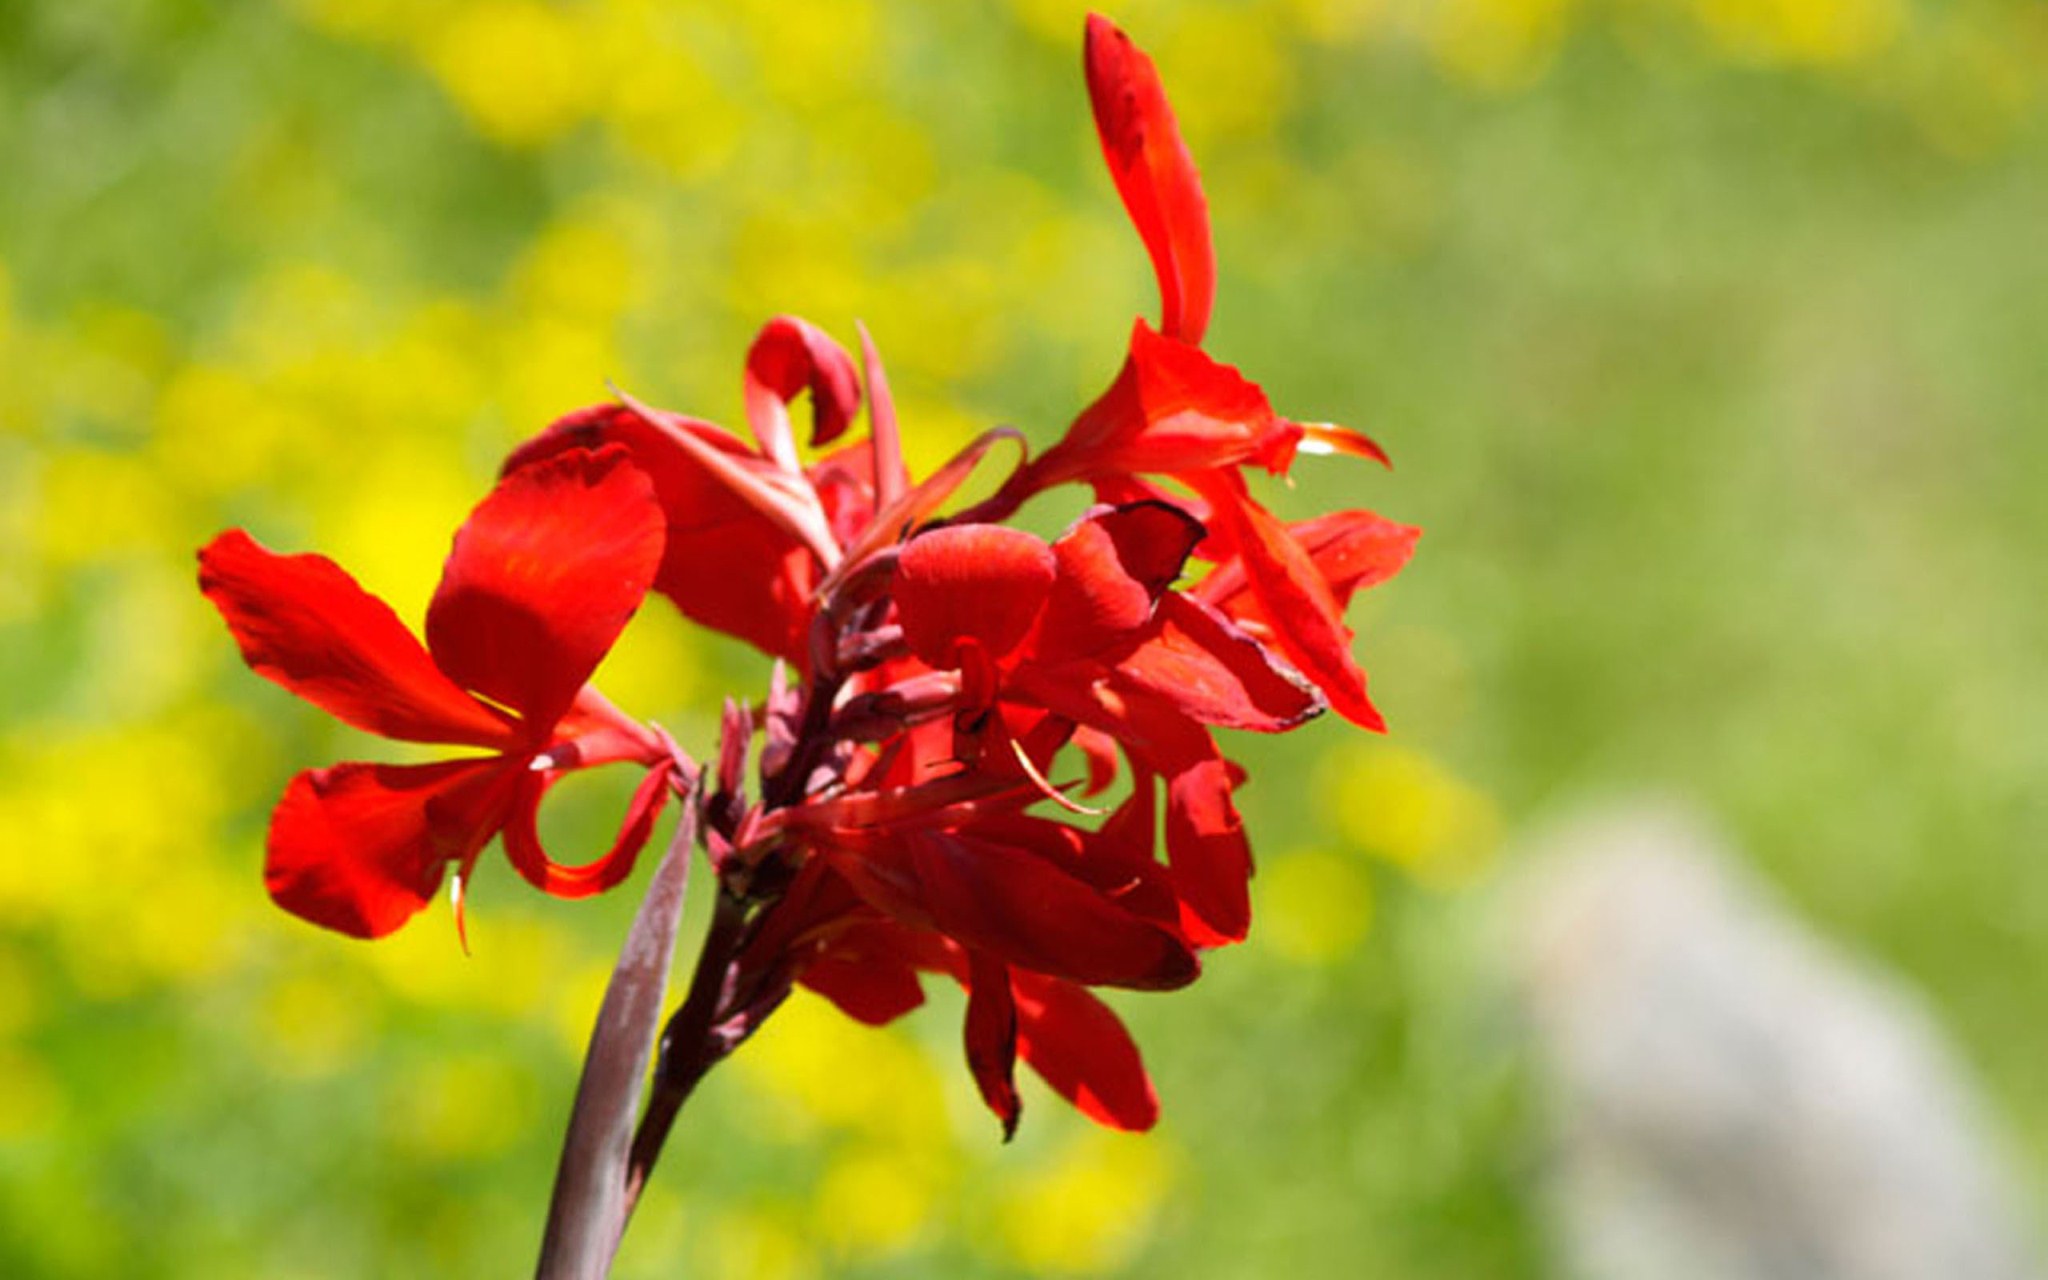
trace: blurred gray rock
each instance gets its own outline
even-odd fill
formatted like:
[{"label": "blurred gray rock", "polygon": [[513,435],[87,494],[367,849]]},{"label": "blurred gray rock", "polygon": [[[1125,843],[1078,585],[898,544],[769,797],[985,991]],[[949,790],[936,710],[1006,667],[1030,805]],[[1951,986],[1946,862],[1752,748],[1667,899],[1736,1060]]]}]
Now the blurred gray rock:
[{"label": "blurred gray rock", "polygon": [[1677,809],[1645,807],[1593,816],[1559,830],[1522,862],[1527,873],[1509,892],[1514,982],[1531,1026],[1554,1125],[1548,1188],[1565,1273],[1583,1280],[2029,1280],[2041,1276],[2016,1210],[2018,1202],[1965,1069],[1918,997],[1813,935],[1695,821]]}]

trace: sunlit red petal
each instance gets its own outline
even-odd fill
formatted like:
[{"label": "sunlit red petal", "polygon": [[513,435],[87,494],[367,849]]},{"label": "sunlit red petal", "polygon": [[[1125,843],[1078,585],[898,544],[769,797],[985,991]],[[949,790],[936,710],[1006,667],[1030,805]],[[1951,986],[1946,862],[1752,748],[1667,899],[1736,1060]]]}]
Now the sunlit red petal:
[{"label": "sunlit red petal", "polygon": [[965,1049],[970,1070],[983,1099],[1000,1120],[1006,1141],[1013,1136],[1022,1107],[1014,1082],[1014,1067],[1018,1046],[1018,1021],[1008,965],[985,952],[969,949],[969,991],[964,1030]]},{"label": "sunlit red petal", "polygon": [[1197,347],[1157,333],[1141,321],[1134,326],[1127,360],[1108,390],[1080,414],[1060,442],[1020,472],[1013,484],[1029,493],[1066,480],[1096,480],[1122,473],[1177,475],[1208,468],[1255,464],[1276,473],[1288,468],[1301,437],[1301,428],[1275,414],[1263,391],[1231,366],[1215,361]]},{"label": "sunlit red petal", "polygon": [[432,899],[450,863],[466,860],[493,836],[511,799],[509,773],[499,759],[491,758],[412,766],[345,764],[301,773],[293,778],[272,817],[267,846],[266,883],[272,898],[285,909],[318,925],[360,938],[376,938],[396,930]]},{"label": "sunlit red petal", "polygon": [[1325,454],[1341,454],[1369,459],[1391,469],[1391,459],[1377,443],[1360,432],[1330,423],[1296,423],[1303,436],[1299,447],[1301,452]]},{"label": "sunlit red petal", "polygon": [[[1409,560],[1422,530],[1394,522],[1369,511],[1339,511],[1286,526],[1290,536],[1308,553],[1340,607],[1346,605],[1357,591],[1378,585],[1394,576]],[[1263,617],[1253,599],[1242,561],[1230,560],[1202,580],[1192,593],[1230,614]]]},{"label": "sunlit red petal", "polygon": [[1343,621],[1340,604],[1311,556],[1280,522],[1250,498],[1240,476],[1226,472],[1209,472],[1191,479],[1211,501],[1216,528],[1240,558],[1252,598],[1270,624],[1274,642],[1289,661],[1321,689],[1337,712],[1362,727],[1384,732],[1384,721],[1367,696],[1365,675],[1350,652],[1352,634]]},{"label": "sunlit red petal", "polygon": [[583,865],[565,866],[552,861],[541,844],[537,824],[538,808],[548,789],[563,775],[555,773],[529,773],[521,782],[517,800],[504,826],[505,851],[516,870],[532,885],[554,896],[570,899],[594,896],[626,879],[648,840],[669,795],[667,766],[660,766],[646,772],[630,800],[620,828],[611,848],[597,859]]},{"label": "sunlit red petal", "polygon": [[972,639],[991,657],[1000,658],[1018,645],[1035,619],[1056,576],[1053,550],[1033,535],[998,525],[969,524],[940,528],[913,539],[903,550],[896,572],[895,596],[906,641],[920,659],[937,667],[956,666],[959,642]]},{"label": "sunlit red petal", "polygon": [[1080,986],[1018,969],[1011,977],[1018,1022],[1018,1048],[1027,1063],[1060,1095],[1098,1123],[1130,1131],[1148,1131],[1158,1120],[1159,1102],[1133,1039],[1112,1010]]},{"label": "sunlit red petal", "polygon": [[573,450],[506,475],[459,531],[427,618],[428,647],[443,670],[467,687],[521,713],[532,734],[543,736],[552,730],[645,596],[663,556],[664,521],[650,481],[620,447],[592,451]]},{"label": "sunlit red petal", "polygon": [[[709,423],[673,418],[658,427],[620,405],[606,404],[569,415],[515,451],[506,464],[506,473],[567,450],[616,442],[651,476],[667,526],[666,544],[654,586],[693,620],[807,669],[811,596],[819,575],[816,560],[800,537],[733,488],[727,474],[706,468],[699,453],[709,451],[723,457],[731,470],[767,486],[775,468],[733,435]],[[684,449],[678,439],[687,434],[701,451]],[[734,565],[748,565],[747,573],[732,572]]]},{"label": "sunlit red petal", "polygon": [[251,669],[359,728],[400,740],[506,746],[517,736],[509,720],[468,695],[437,668],[423,646],[384,603],[369,594],[332,561],[317,555],[280,556],[266,550],[238,529],[220,535],[199,553],[201,589],[219,609]]},{"label": "sunlit red petal", "polygon": [[747,353],[744,380],[745,412],[764,453],[791,473],[798,469],[788,406],[801,392],[810,391],[813,407],[812,445],[828,445],[844,431],[860,405],[860,387],[853,363],[847,352],[819,328],[798,318],[785,315],[774,318],[762,328]]},{"label": "sunlit red petal", "polygon": [[1162,327],[1166,333],[1192,343],[1201,341],[1209,317],[1215,286],[1215,264],[1207,207],[1195,167],[1181,136],[1152,61],[1108,20],[1091,14],[1086,28],[1085,67],[1093,110],[1105,158],[1121,198],[1153,261],[1162,293]]}]

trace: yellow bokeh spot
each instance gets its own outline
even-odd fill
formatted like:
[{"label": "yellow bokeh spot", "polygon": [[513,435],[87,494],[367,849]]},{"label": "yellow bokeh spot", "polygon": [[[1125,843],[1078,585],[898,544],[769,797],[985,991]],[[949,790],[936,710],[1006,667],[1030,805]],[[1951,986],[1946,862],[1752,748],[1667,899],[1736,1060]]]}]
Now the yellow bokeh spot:
[{"label": "yellow bokeh spot", "polygon": [[1497,845],[1500,819],[1488,798],[1425,755],[1405,748],[1377,744],[1347,748],[1333,755],[1323,769],[1319,788],[1322,799],[1344,836],[1366,851],[1395,864],[1423,883],[1445,888],[1468,882],[1486,870]]},{"label": "yellow bokeh spot", "polygon": [[33,975],[31,967],[20,954],[0,944],[0,1043],[17,1038],[37,1022],[41,1015],[43,1003],[40,984]]},{"label": "yellow bokeh spot", "polygon": [[1436,61],[1448,74],[1466,83],[1489,90],[1509,90],[1523,87],[1540,78],[1548,69],[1570,27],[1577,0],[1449,0],[1431,8],[1426,35]]},{"label": "yellow bokeh spot", "polygon": [[1033,1273],[1082,1274],[1112,1270],[1127,1263],[1147,1238],[1158,1208],[1173,1184],[1168,1150],[1156,1136],[1122,1135],[1094,1129],[1083,1134],[1044,1170],[1024,1180],[1001,1198],[999,1208],[1001,1235],[1012,1257]]},{"label": "yellow bokeh spot", "polygon": [[836,1158],[819,1183],[812,1219],[825,1241],[840,1255],[858,1258],[885,1256],[901,1252],[917,1241],[930,1217],[937,1190],[929,1168],[889,1152],[869,1151]]},{"label": "yellow bokeh spot", "polygon": [[820,1128],[852,1130],[887,1136],[906,1149],[940,1149],[948,1144],[943,1086],[930,1059],[899,1033],[854,1022],[822,999],[801,990],[792,997],[734,1060],[734,1066],[767,1103],[769,1122],[795,1138],[809,1137]]},{"label": "yellow bokeh spot", "polygon": [[183,366],[166,382],[154,406],[155,430],[150,448],[171,476],[201,493],[225,494],[257,484],[278,470],[280,453],[291,440],[305,433],[303,421],[292,407],[239,371],[204,363]]},{"label": "yellow bokeh spot", "polygon": [[1304,851],[1263,862],[1254,886],[1260,900],[1257,915],[1260,941],[1282,955],[1302,962],[1328,962],[1349,953],[1367,934],[1374,914],[1371,881],[1354,860],[1326,851]]},{"label": "yellow bokeh spot", "polygon": [[511,1145],[534,1120],[535,1105],[530,1081],[501,1056],[476,1054],[435,1059],[398,1081],[383,1115],[391,1145],[409,1154],[437,1160],[460,1160],[491,1155]]},{"label": "yellow bokeh spot", "polygon": [[531,312],[572,316],[607,323],[640,299],[643,258],[629,209],[591,206],[568,214],[550,223],[526,250],[513,270],[513,296],[519,305]]},{"label": "yellow bokeh spot", "polygon": [[1740,57],[1762,61],[1834,64],[1866,59],[1896,41],[1905,20],[1898,0],[1694,0],[1694,9],[1704,26],[1724,48]]},{"label": "yellow bokeh spot", "polygon": [[588,114],[604,80],[603,69],[590,64],[582,34],[563,10],[531,0],[476,0],[463,6],[421,45],[423,58],[450,96],[486,137],[508,145],[529,146],[549,142],[576,125]]},{"label": "yellow bokeh spot", "polygon": [[136,455],[89,448],[70,448],[46,456],[37,481],[37,538],[43,558],[55,566],[69,566],[130,552],[150,551],[175,543],[177,504],[162,475]]},{"label": "yellow bokeh spot", "polygon": [[701,690],[697,637],[702,633],[665,598],[649,596],[593,676],[591,681],[631,717],[667,722],[665,718],[688,706]]},{"label": "yellow bokeh spot", "polygon": [[1390,0],[1290,0],[1290,7],[1305,33],[1318,42],[1334,44],[1348,43],[1372,34],[1387,22]]},{"label": "yellow bokeh spot", "polygon": [[359,1056],[369,1042],[374,1006],[370,989],[332,973],[307,973],[290,976],[274,986],[261,1002],[259,1036],[274,1064],[282,1070],[308,1076],[325,1074],[346,1066]]},{"label": "yellow bokeh spot", "polygon": [[1231,138],[1264,139],[1272,133],[1291,105],[1293,81],[1289,55],[1280,47],[1271,14],[1255,7],[1231,9],[1189,8],[1172,30],[1156,40],[1142,31],[1135,34],[1140,43],[1156,48],[1159,70],[1168,87],[1173,109],[1190,146],[1200,155],[1205,143]]},{"label": "yellow bokeh spot", "polygon": [[741,4],[732,12],[740,21],[761,77],[776,101],[802,108],[822,107],[867,87],[878,25],[872,0],[779,0],[775,3]]},{"label": "yellow bokeh spot", "polygon": [[0,1140],[15,1140],[61,1130],[64,1098],[48,1067],[31,1057],[0,1044]]},{"label": "yellow bokeh spot", "polygon": [[717,1280],[805,1280],[819,1273],[814,1254],[790,1216],[747,1209],[720,1217],[714,1224],[708,1240],[710,1261],[709,1274]]}]

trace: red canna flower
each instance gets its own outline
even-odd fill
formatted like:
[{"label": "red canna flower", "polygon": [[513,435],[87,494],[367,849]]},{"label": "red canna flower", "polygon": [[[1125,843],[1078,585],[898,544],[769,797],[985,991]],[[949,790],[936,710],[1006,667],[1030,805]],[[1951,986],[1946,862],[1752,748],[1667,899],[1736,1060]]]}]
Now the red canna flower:
[{"label": "red canna flower", "polygon": [[1162,299],[1161,331],[1137,321],[1125,363],[1107,391],[1083,411],[1060,442],[1010,478],[992,508],[1005,512],[1044,488],[1067,481],[1088,481],[1105,501],[1148,495],[1186,506],[1189,502],[1141,481],[1139,475],[1165,475],[1190,489],[1222,556],[1234,559],[1263,610],[1286,621],[1270,639],[1321,690],[1338,713],[1364,727],[1381,730],[1385,724],[1367,696],[1365,674],[1352,656],[1340,605],[1288,531],[1251,497],[1239,472],[1247,464],[1285,474],[1299,450],[1346,453],[1386,462],[1386,455],[1367,437],[1337,426],[1293,422],[1276,414],[1260,387],[1198,348],[1213,304],[1214,260],[1206,199],[1153,65],[1111,22],[1091,15],[1087,28],[1085,65],[1098,131],[1116,188],[1153,261]]},{"label": "red canna flower", "polygon": [[[491,754],[423,765],[346,763],[298,774],[271,820],[265,881],[278,904],[317,924],[362,938],[394,931],[429,901],[452,864],[461,884],[481,850],[502,829],[513,865],[538,888],[565,898],[596,893],[627,875],[665,799],[671,755],[663,737],[629,720],[584,684],[645,595],[662,553],[662,520],[647,476],[611,448],[572,451],[510,473],[475,510],[457,535],[428,614],[424,647],[385,605],[324,556],[273,554],[236,529],[221,535],[200,552],[200,587],[222,613],[250,668],[353,725],[398,740],[478,747]],[[614,849],[587,867],[561,868],[542,851],[533,825],[538,800],[560,772],[621,759],[649,766]]]}]

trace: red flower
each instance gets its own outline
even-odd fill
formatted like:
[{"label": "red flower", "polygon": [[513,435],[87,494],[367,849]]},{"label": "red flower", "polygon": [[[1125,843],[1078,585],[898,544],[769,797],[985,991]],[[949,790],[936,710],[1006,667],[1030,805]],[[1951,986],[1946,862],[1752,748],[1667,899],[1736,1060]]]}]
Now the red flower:
[{"label": "red flower", "polygon": [[[584,684],[649,588],[662,552],[662,521],[648,478],[615,449],[573,451],[508,474],[459,530],[427,617],[425,646],[378,600],[324,556],[272,554],[238,529],[222,534],[200,552],[200,586],[222,614],[252,669],[353,725],[393,739],[481,747],[492,754],[419,766],[347,763],[297,774],[272,818],[266,882],[277,903],[314,923],[359,937],[379,937],[399,927],[430,900],[451,863],[463,878],[490,837],[504,830],[508,855],[522,875],[547,892],[571,898],[601,891],[628,873],[666,794],[669,751],[660,736],[626,719]],[[651,766],[613,851],[585,868],[560,868],[540,849],[533,814],[546,787],[563,770],[628,759]]]},{"label": "red flower", "polygon": [[749,351],[743,386],[746,411],[758,448],[710,422],[628,404],[596,405],[566,416],[512,453],[505,465],[506,472],[566,450],[610,444],[622,446],[651,478],[666,524],[666,549],[653,585],[691,618],[806,669],[808,633],[818,579],[837,560],[839,543],[816,489],[799,465],[787,405],[808,389],[814,408],[813,444],[828,443],[842,433],[861,403],[857,380],[848,354],[816,327],[794,317],[778,317],[763,328]]},{"label": "red flower", "polygon": [[[1218,555],[1234,560],[1262,609],[1280,622],[1269,635],[1276,647],[1320,688],[1340,715],[1370,729],[1385,727],[1367,695],[1364,673],[1352,656],[1340,604],[1313,568],[1311,557],[1249,493],[1238,470],[1248,464],[1284,474],[1299,450],[1347,453],[1386,462],[1385,454],[1366,436],[1332,425],[1298,423],[1278,416],[1259,387],[1198,348],[1213,304],[1215,277],[1206,199],[1152,62],[1107,20],[1093,15],[1088,22],[1085,62],[1092,104],[1108,168],[1155,267],[1162,300],[1162,331],[1137,321],[1125,363],[1106,392],[1082,412],[1060,442],[1010,478],[994,507],[1006,511],[1047,486],[1075,480],[1090,482],[1104,501],[1149,495],[1201,510]],[[1136,479],[1141,475],[1169,476],[1200,495],[1192,504]]]}]

